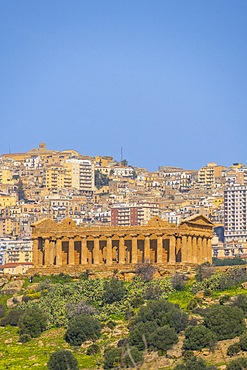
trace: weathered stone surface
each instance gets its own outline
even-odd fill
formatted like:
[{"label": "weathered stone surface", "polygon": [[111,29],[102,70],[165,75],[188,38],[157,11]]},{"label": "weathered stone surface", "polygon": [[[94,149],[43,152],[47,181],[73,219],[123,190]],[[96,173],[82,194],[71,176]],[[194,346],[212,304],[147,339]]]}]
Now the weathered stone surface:
[{"label": "weathered stone surface", "polygon": [[24,280],[17,280],[15,281],[11,281],[4,285],[4,287],[0,290],[0,294],[3,294],[12,295],[20,291],[21,291],[22,287],[24,283]]},{"label": "weathered stone surface", "polygon": [[179,342],[174,345],[173,345],[171,349],[167,350],[167,357],[169,358],[176,359],[180,359],[178,358],[182,357],[182,349],[184,338],[184,336],[179,336],[178,341]]},{"label": "weathered stone surface", "polygon": [[7,283],[8,283],[9,279],[6,277],[1,277],[0,280],[0,287],[1,287]]},{"label": "weathered stone surface", "polygon": [[245,282],[241,284],[241,286],[243,289],[247,289],[247,282]]},{"label": "weathered stone surface", "polygon": [[8,308],[11,308],[16,306],[22,302],[22,299],[23,295],[19,296],[14,296],[9,299],[8,299],[6,304]]},{"label": "weathered stone surface", "polygon": [[8,344],[9,344],[13,342],[13,339],[11,338],[8,339],[4,341],[6,342],[3,343]]},{"label": "weathered stone surface", "polygon": [[195,295],[196,298],[204,298],[204,291],[202,290],[200,291],[198,291]]}]

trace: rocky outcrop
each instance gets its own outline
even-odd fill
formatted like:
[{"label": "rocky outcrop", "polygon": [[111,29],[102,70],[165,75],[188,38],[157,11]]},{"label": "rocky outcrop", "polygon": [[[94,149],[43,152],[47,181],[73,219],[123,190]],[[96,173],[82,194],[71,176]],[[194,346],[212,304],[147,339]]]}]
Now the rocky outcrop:
[{"label": "rocky outcrop", "polygon": [[20,292],[24,283],[24,280],[17,280],[15,281],[11,281],[4,285],[4,287],[0,290],[0,294],[12,295],[17,293]]}]

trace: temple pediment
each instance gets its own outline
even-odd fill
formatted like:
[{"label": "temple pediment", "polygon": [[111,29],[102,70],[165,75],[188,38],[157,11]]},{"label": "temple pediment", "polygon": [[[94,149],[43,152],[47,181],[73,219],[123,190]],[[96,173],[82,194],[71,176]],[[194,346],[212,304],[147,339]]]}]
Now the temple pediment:
[{"label": "temple pediment", "polygon": [[34,229],[49,230],[57,230],[58,226],[58,225],[54,220],[45,218],[45,219],[40,220],[31,225],[33,229],[34,232],[36,230]]},{"label": "temple pediment", "polygon": [[62,220],[59,224],[59,228],[62,229],[60,228],[67,230],[73,229],[77,229],[77,226],[75,222],[70,218],[66,218]]},{"label": "temple pediment", "polygon": [[203,227],[212,229],[214,225],[208,218],[201,214],[196,214],[198,215],[194,215],[182,221],[179,226],[183,226],[194,227],[198,226],[199,227]]}]

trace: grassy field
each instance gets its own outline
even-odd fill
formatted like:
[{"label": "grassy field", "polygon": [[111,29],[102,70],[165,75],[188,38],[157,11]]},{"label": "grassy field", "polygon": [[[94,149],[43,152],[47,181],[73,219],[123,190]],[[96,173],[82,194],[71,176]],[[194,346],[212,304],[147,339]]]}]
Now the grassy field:
[{"label": "grassy field", "polygon": [[[43,370],[47,368],[46,364],[49,359],[50,354],[61,348],[71,350],[71,347],[63,340],[64,330],[63,328],[49,330],[44,333],[38,338],[33,339],[29,342],[23,343],[18,342],[19,335],[18,334],[18,328],[9,326],[0,328],[0,370],[7,369],[15,370],[26,369],[32,369]],[[80,349],[73,349],[72,351],[78,361],[81,368],[86,369],[97,369],[97,357],[89,356],[85,355],[83,349],[79,348]]]}]

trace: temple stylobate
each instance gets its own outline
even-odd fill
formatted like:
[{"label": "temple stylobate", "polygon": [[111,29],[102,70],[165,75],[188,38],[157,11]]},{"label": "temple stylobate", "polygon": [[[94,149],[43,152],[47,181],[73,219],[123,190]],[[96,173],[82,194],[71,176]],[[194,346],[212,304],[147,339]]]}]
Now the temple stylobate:
[{"label": "temple stylobate", "polygon": [[109,226],[77,226],[73,220],[68,218],[59,223],[49,219],[44,219],[33,224],[32,227],[33,249],[33,263],[35,267],[50,267],[54,269],[62,267],[78,266],[92,268],[97,266],[120,267],[138,264],[139,263],[150,263],[164,266],[193,264],[194,265],[206,262],[212,262],[212,251],[211,244],[213,225],[207,218],[202,215],[195,215],[183,221],[177,226],[167,222],[157,217],[150,220],[146,226],[117,227]]}]

